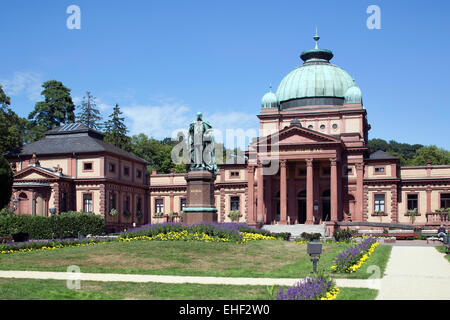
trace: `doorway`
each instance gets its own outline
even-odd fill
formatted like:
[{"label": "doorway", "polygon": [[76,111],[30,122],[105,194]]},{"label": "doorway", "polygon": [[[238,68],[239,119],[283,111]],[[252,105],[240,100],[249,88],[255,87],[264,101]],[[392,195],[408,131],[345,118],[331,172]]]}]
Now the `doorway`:
[{"label": "doorway", "polygon": [[322,194],[322,222],[325,221],[330,221],[331,219],[330,199],[330,190],[324,190]]},{"label": "doorway", "polygon": [[300,191],[297,196],[297,201],[298,207],[297,205],[298,211],[298,223],[301,224],[305,224],[306,220],[306,190],[302,190],[304,191]]}]

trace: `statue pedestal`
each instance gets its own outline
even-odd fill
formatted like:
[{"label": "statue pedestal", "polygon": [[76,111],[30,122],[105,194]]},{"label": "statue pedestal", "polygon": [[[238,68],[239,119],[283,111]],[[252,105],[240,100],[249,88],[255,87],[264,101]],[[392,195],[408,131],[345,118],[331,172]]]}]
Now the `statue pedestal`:
[{"label": "statue pedestal", "polygon": [[217,210],[215,206],[214,191],[214,183],[216,176],[210,172],[205,170],[201,170],[197,171],[191,171],[186,174],[185,178],[187,182],[187,201],[186,206],[183,210],[183,223],[190,225],[202,222],[217,222],[218,220]]}]

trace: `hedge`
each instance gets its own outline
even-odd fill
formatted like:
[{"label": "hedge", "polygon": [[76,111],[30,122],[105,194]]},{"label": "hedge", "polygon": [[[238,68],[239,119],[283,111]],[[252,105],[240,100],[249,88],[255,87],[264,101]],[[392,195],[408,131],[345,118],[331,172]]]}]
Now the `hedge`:
[{"label": "hedge", "polygon": [[[100,235],[104,233],[104,221],[102,217],[95,214],[75,212],[69,212],[54,216],[54,233],[53,237],[62,239],[72,237],[78,237],[78,234],[85,236],[89,234],[94,235]],[[2,215],[0,218],[0,237],[7,237],[19,233],[27,233],[30,239],[52,239],[52,217],[35,216],[27,215]]]}]

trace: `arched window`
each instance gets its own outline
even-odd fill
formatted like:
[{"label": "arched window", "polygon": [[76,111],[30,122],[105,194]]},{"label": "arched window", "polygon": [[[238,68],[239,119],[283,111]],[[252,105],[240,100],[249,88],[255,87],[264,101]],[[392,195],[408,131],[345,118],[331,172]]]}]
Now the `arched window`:
[{"label": "arched window", "polygon": [[23,192],[19,194],[19,200],[27,200],[28,199],[26,193]]}]

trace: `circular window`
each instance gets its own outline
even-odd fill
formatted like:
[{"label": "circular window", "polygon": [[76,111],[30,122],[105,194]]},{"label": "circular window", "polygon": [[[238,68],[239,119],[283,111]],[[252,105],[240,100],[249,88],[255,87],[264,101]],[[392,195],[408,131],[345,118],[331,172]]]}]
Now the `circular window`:
[{"label": "circular window", "polygon": [[320,127],[321,130],[324,130],[325,129],[325,125],[323,123]]},{"label": "circular window", "polygon": [[332,128],[336,130],[338,127],[338,125],[337,124],[333,124],[332,127]]},{"label": "circular window", "polygon": [[313,129],[313,125],[309,125],[308,128],[309,129]]}]

